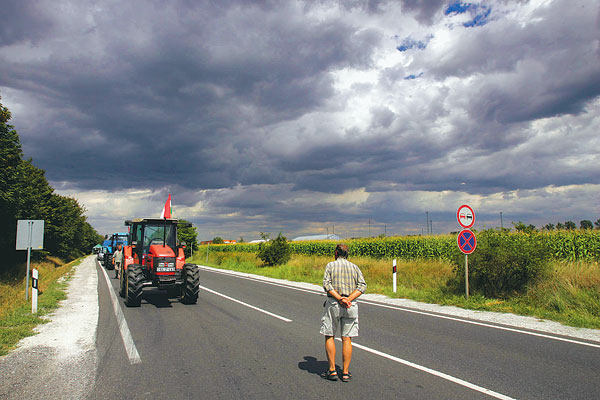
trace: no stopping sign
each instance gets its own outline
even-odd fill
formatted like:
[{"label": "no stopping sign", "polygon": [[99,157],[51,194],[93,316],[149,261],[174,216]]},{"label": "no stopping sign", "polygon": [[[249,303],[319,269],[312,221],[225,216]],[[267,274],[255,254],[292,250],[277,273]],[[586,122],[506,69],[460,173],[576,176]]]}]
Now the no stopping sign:
[{"label": "no stopping sign", "polygon": [[477,244],[475,236],[473,232],[468,229],[463,229],[459,234],[457,240],[458,246],[461,251],[465,254],[472,254],[475,249]]}]

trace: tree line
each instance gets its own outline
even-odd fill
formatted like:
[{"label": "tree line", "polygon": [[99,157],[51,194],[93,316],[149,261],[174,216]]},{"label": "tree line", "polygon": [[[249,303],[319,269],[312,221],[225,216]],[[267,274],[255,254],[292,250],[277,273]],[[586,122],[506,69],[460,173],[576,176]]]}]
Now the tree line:
[{"label": "tree line", "polygon": [[35,166],[31,159],[24,159],[19,136],[13,125],[7,124],[11,117],[10,111],[0,103],[0,253],[4,257],[0,267],[0,272],[24,260],[26,255],[25,251],[15,251],[17,219],[45,220],[44,251],[33,251],[32,256],[38,258],[50,255],[69,261],[80,256],[91,252],[92,247],[103,239],[87,221],[86,209],[73,198],[57,194],[47,181],[44,170]]},{"label": "tree line", "polygon": [[[573,230],[577,229],[577,224],[573,221],[569,220],[564,222],[557,222],[557,224],[548,223],[540,229],[547,231],[562,230]],[[593,222],[593,224],[591,220],[581,220],[580,222],[579,229],[584,230],[588,230],[595,229],[600,229],[600,218]],[[527,225],[520,221],[518,223],[514,223],[515,230],[522,232],[530,232],[537,231],[537,228],[532,224]]]}]

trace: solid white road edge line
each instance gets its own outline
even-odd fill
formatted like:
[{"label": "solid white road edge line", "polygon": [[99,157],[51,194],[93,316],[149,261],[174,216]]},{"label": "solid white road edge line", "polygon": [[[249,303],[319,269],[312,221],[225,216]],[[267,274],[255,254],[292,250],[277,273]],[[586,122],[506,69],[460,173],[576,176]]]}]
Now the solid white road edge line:
[{"label": "solid white road edge line", "polygon": [[[480,386],[471,383],[463,380],[438,371],[422,366],[400,358],[388,354],[353,342],[352,346],[388,359],[422,371],[468,388],[485,394],[498,399],[507,400],[514,400],[513,398]],[[341,341],[340,337],[335,340]]]},{"label": "solid white road edge line", "polygon": [[361,303],[387,308],[400,310],[412,313],[426,315],[444,319],[450,320],[486,327],[512,332],[534,336],[571,343],[581,345],[598,348],[600,348],[600,345],[596,344],[579,341],[540,333],[527,331],[518,329],[495,325],[452,317],[434,314],[422,311],[408,309],[401,307],[397,307],[376,303],[366,300],[361,300]]},{"label": "solid white road edge line", "polygon": [[292,320],[278,315],[257,307],[241,301],[215,291],[211,289],[207,288],[203,286],[199,286],[200,288],[201,289],[214,294],[220,296],[229,300],[245,306],[258,311],[287,322],[292,322]]},{"label": "solid white road edge line", "polygon": [[[361,299],[360,303],[412,313],[418,314],[465,323],[522,334],[524,334],[581,345],[597,348],[600,348],[599,344],[590,343],[556,336],[507,327],[481,322],[443,315],[413,309],[400,306],[395,306],[383,304],[367,300]],[[198,265],[198,267],[207,271],[225,275],[234,276],[243,279],[260,282],[289,289],[311,293],[322,296],[326,295],[322,292],[314,291],[307,289],[295,287],[245,275],[239,275],[239,273],[231,273],[209,267]]]},{"label": "solid white road edge line", "polygon": [[109,292],[115,315],[116,316],[120,332],[130,363],[133,364],[141,363],[141,359],[132,337],[123,313],[119,305],[119,303],[113,287],[107,274],[104,267],[100,266],[109,289]]}]

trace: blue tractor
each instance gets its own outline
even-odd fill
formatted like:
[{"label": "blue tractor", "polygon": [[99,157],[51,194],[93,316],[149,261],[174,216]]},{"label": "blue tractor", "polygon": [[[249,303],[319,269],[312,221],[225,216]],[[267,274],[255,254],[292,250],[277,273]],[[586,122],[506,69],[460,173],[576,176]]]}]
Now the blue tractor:
[{"label": "blue tractor", "polygon": [[104,265],[106,269],[110,270],[114,269],[113,259],[113,255],[117,248],[117,244],[121,244],[123,247],[128,245],[128,233],[119,232],[111,235],[108,239],[104,241],[103,246],[106,250],[104,256]]}]

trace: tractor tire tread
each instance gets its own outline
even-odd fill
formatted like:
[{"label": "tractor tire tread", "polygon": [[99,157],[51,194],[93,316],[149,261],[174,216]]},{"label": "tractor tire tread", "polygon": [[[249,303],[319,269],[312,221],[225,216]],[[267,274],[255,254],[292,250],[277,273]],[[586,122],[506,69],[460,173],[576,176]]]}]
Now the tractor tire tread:
[{"label": "tractor tire tread", "polygon": [[185,304],[196,304],[197,302],[199,291],[199,270],[197,266],[193,264],[184,264],[184,281],[182,291],[182,295],[181,302]]},{"label": "tractor tire tread", "polygon": [[143,286],[142,285],[144,281],[144,273],[139,265],[130,265],[127,269],[127,276],[126,293],[125,304],[129,307],[139,307],[141,303],[142,290]]}]

